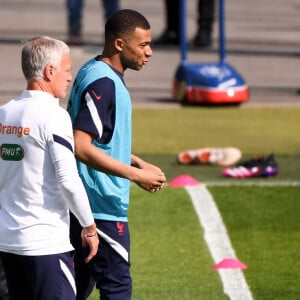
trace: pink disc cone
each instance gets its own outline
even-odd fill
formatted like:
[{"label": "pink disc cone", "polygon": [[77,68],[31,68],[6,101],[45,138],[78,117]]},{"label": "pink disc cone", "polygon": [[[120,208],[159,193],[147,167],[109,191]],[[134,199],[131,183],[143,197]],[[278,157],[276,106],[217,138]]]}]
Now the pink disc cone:
[{"label": "pink disc cone", "polygon": [[180,175],[176,177],[169,182],[169,185],[173,187],[178,187],[193,186],[201,184],[197,180],[192,177],[188,175]]},{"label": "pink disc cone", "polygon": [[220,262],[213,266],[213,269],[247,269],[247,265],[246,265],[237,259],[231,258],[226,258],[228,259],[224,259]]}]

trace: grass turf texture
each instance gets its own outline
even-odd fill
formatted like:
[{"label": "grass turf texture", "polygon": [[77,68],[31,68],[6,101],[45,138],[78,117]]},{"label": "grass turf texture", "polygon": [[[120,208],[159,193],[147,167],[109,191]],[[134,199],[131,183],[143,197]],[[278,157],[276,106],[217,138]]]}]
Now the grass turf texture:
[{"label": "grass turf texture", "polygon": [[146,194],[138,188],[132,188],[132,205],[129,216],[132,240],[131,256],[137,258],[132,263],[132,275],[134,279],[133,299],[140,300],[146,299],[157,300],[163,299],[182,300],[198,299],[199,295],[213,295],[218,299],[225,299],[220,280],[217,274],[212,268],[213,262],[207,247],[203,239],[203,232],[199,226],[199,222],[186,192],[182,189],[165,188],[160,195]]},{"label": "grass turf texture", "polygon": [[156,110],[134,110],[133,117],[133,152],[145,154],[176,154],[182,150],[199,148],[204,147],[218,147],[235,146],[241,149],[243,154],[254,155],[263,154],[267,154],[273,151],[278,154],[294,154],[300,152],[300,140],[298,137],[299,126],[300,108],[249,108],[245,109],[241,107],[219,108],[203,108],[196,107],[191,108]]},{"label": "grass turf texture", "polygon": [[[129,213],[132,242],[131,256],[132,262],[132,275],[134,282],[133,300],[157,300],[164,299],[169,300],[210,299],[215,300],[228,299],[223,293],[222,286],[217,271],[212,270],[213,262],[203,238],[203,232],[187,194],[184,189],[167,187],[158,195],[145,193],[136,186],[132,186],[132,199]],[[299,250],[300,242],[299,222],[300,204],[299,197],[300,187],[209,187],[221,213],[237,256],[242,261],[247,264],[248,269],[244,271],[245,277],[255,299],[276,300],[300,299],[300,254]],[[96,290],[89,299],[98,299]]]},{"label": "grass turf texture", "polygon": [[[130,211],[131,251],[132,265],[131,269],[133,280],[133,300],[159,300],[163,299],[182,300],[199,299],[199,295],[210,295],[214,297],[209,299],[228,299],[223,293],[222,285],[217,272],[212,269],[213,262],[208,249],[203,238],[203,233],[189,197],[184,189],[175,189],[167,187],[158,195],[147,193],[133,185]],[[98,299],[96,290],[90,299]]]},{"label": "grass turf texture", "polygon": [[[274,151],[279,167],[279,174],[271,181],[300,181],[300,140],[298,136],[299,127],[300,108],[249,108],[245,109],[241,107],[209,108],[194,107],[190,108],[155,110],[156,109],[134,110],[133,117],[133,152],[158,165],[164,170],[169,180],[180,174],[188,174],[203,182],[224,181],[228,184],[245,181],[224,178],[221,174],[222,167],[210,166],[184,166],[177,163],[176,156],[180,151],[205,147],[220,147],[235,146],[242,150],[242,161],[261,155],[267,156]],[[266,179],[251,179],[255,183]]]},{"label": "grass turf texture", "polygon": [[[166,173],[169,180],[180,174],[188,174],[204,182],[233,184],[250,182],[254,184],[265,183],[300,182],[300,140],[298,136],[300,108],[252,108],[232,107],[230,108],[191,108],[155,110],[134,110],[133,119],[133,152],[159,165]],[[203,238],[203,233],[189,199],[183,188],[165,188],[157,194],[148,194],[133,185],[129,215],[132,238],[132,273],[134,285],[133,300],[180,299],[227,299],[222,290],[222,286],[217,272],[211,269],[213,263]],[[217,186],[209,186],[219,208],[238,258],[247,264],[248,268],[244,273],[255,299],[300,299],[299,269],[299,220],[300,206],[299,197],[300,187]],[[224,179],[220,174],[221,167],[209,166],[181,166],[176,163],[176,155],[179,151],[206,146],[220,147],[235,146],[242,150],[243,159],[262,154],[266,155],[274,151],[279,164],[280,173],[275,178],[246,180]],[[98,294],[95,290],[89,299],[99,299]]]},{"label": "grass turf texture", "polygon": [[300,187],[209,187],[222,214],[223,219],[228,231],[234,248],[238,257],[248,265],[248,269],[244,272],[247,281],[253,293],[254,299],[277,300],[300,299],[300,287],[299,283],[300,273],[300,254],[299,250],[300,242],[299,220],[300,206],[299,196],[300,192]]}]

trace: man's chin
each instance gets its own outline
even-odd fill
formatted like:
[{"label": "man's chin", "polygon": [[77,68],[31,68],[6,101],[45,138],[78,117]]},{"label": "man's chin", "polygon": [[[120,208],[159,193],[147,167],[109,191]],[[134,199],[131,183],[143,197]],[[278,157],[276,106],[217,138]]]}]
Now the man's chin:
[{"label": "man's chin", "polygon": [[135,66],[133,67],[129,67],[129,69],[137,71],[140,71],[141,70],[143,66]]}]

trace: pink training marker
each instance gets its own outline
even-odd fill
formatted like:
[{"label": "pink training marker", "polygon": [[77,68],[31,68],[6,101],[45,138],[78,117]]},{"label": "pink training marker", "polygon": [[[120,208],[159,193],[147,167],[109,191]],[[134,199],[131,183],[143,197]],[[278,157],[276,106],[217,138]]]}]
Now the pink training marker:
[{"label": "pink training marker", "polygon": [[237,259],[232,258],[223,259],[223,260],[217,264],[213,266],[213,269],[247,269],[247,265],[246,265]]},{"label": "pink training marker", "polygon": [[179,175],[169,182],[169,185],[173,187],[180,187],[191,186],[195,186],[201,184],[197,180],[192,177],[188,175]]}]

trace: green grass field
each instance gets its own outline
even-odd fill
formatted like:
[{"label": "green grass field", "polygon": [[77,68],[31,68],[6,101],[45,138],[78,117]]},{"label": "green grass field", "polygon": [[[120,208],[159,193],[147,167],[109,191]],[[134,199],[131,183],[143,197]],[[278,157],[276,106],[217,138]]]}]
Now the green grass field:
[{"label": "green grass field", "polygon": [[[206,183],[219,209],[237,257],[247,265],[248,269],[243,272],[254,299],[259,300],[300,299],[300,251],[300,200],[300,140],[298,136],[300,108],[198,108],[191,108],[156,110],[134,110],[133,119],[133,152],[162,167],[169,180],[180,174],[189,174],[201,182]],[[186,190],[182,188],[167,187],[156,194],[149,194],[132,184],[132,191],[129,217],[132,240],[131,251],[133,286],[133,300],[154,300],[227,299],[218,272],[212,269],[214,262],[203,237],[203,231]],[[206,146],[220,147],[229,146],[239,147],[243,152],[243,160],[258,155],[267,155],[274,151],[279,165],[279,173],[276,177],[238,180],[223,178],[220,172],[222,168],[213,166],[181,166],[176,163],[176,153],[186,149],[200,148]],[[96,289],[89,299],[99,299]]]}]

